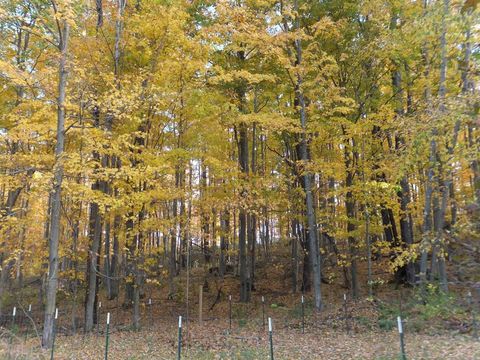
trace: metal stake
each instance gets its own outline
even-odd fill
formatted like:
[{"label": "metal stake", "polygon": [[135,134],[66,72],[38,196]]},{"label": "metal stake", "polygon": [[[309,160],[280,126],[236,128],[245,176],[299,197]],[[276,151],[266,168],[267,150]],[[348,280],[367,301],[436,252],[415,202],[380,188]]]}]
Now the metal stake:
[{"label": "metal stake", "polygon": [[302,319],[302,334],[304,334],[305,326],[305,320],[304,315],[305,317],[304,310],[304,296],[302,293],[301,298],[301,303]]},{"label": "metal stake", "polygon": [[149,299],[149,303],[148,301],[149,309],[150,325],[151,328],[153,326],[153,322],[152,305],[152,301],[150,297]]},{"label": "metal stake", "polygon": [[178,327],[178,347],[177,356],[177,360],[180,360],[181,358],[181,353],[182,335],[182,316],[179,316]]},{"label": "metal stake", "polygon": [[268,321],[269,334],[270,350],[270,359],[273,360],[274,360],[273,345],[272,327],[272,322],[270,317],[269,316]]},{"label": "metal stake", "polygon": [[405,349],[404,335],[403,331],[402,320],[400,316],[398,316],[397,319],[399,335],[400,335],[400,339],[401,355],[401,359],[403,360],[407,360]]},{"label": "metal stake", "polygon": [[229,295],[229,333],[231,333],[232,329],[232,297],[233,296]]},{"label": "metal stake", "polygon": [[104,359],[106,360],[108,359],[108,355],[109,339],[109,334],[110,316],[110,312],[107,313],[106,330],[106,334],[105,351],[105,355]]},{"label": "metal stake", "polygon": [[53,333],[52,344],[51,355],[50,359],[53,360],[54,358],[54,350],[56,335],[56,324],[58,317],[58,308],[56,308],[55,311],[55,315],[53,325]]},{"label": "metal stake", "polygon": [[348,334],[350,330],[350,328],[348,315],[347,302],[347,296],[344,292],[343,303],[344,309],[345,327]]},{"label": "metal stake", "polygon": [[262,320],[263,328],[265,331],[265,300],[263,295],[262,297]]},{"label": "metal stake", "polygon": [[475,308],[473,302],[473,298],[471,293],[469,290],[468,295],[468,300],[470,307],[471,314],[472,320],[472,334],[474,338],[474,339],[478,340],[478,332],[476,319]]},{"label": "metal stake", "polygon": [[102,303],[100,302],[98,303],[97,318],[97,338],[99,335],[99,330],[100,318]]}]

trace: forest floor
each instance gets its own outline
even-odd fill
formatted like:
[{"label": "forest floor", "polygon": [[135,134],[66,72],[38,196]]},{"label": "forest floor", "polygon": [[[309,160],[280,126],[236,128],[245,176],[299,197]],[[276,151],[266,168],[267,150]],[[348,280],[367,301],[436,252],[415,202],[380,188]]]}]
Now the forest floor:
[{"label": "forest floor", "polygon": [[[184,319],[182,349],[182,359],[269,359],[269,339],[265,323],[269,316],[273,322],[273,342],[275,359],[370,359],[383,360],[400,358],[400,346],[396,317],[403,316],[407,359],[445,359],[480,360],[480,341],[474,340],[473,309],[478,309],[478,296],[474,293],[474,308],[466,301],[464,288],[452,288],[449,296],[440,295],[433,286],[426,297],[420,302],[418,290],[396,286],[387,282],[389,274],[385,274],[385,282],[375,290],[375,297],[369,297],[364,287],[358,300],[352,300],[349,295],[345,303],[343,296],[346,291],[338,277],[330,284],[322,284],[326,309],[319,313],[312,311],[312,297],[310,293],[305,295],[304,317],[302,317],[301,294],[289,290],[290,278],[282,266],[258,267],[258,279],[250,304],[238,302],[238,279],[231,274],[222,281],[204,269],[193,269],[189,275],[190,286],[187,297],[185,273],[176,279],[177,295],[175,299],[167,299],[168,290],[166,284],[146,286],[141,308],[141,329],[135,332],[131,327],[131,308],[125,308],[119,300],[107,301],[102,291],[99,298],[103,305],[99,314],[99,325],[91,334],[83,335],[81,325],[80,298],[75,317],[72,313],[72,298],[59,295],[59,315],[54,359],[104,359],[106,313],[111,312],[110,340],[108,358],[113,360],[162,359],[175,359],[178,345],[178,316],[182,315]],[[0,359],[50,359],[50,352],[39,347],[42,319],[42,307],[37,303],[32,312],[33,322],[25,317],[14,326],[8,319],[0,329]],[[34,289],[28,298],[18,293],[14,304],[25,309],[36,294]],[[203,287],[203,322],[199,322],[199,287],[206,282],[209,287]],[[71,327],[74,316],[80,325],[75,335]],[[232,294],[232,307],[230,311],[228,294]],[[302,318],[306,327],[302,334]],[[266,301],[262,307],[262,295]],[[153,305],[148,305],[151,297]]]},{"label": "forest floor", "polygon": [[[398,334],[394,329],[389,331],[371,331],[367,332],[317,329],[307,327],[304,334],[297,328],[274,326],[273,341],[275,359],[383,359],[399,359],[399,341]],[[185,334],[182,351],[182,359],[269,359],[269,342],[267,332],[253,329],[249,325],[242,328],[235,327],[230,334],[227,333],[228,321],[205,321],[203,325],[194,322],[189,325],[190,334]],[[131,331],[112,331],[110,338],[108,359],[175,359],[177,348],[177,330],[173,318],[171,323],[137,332]],[[480,359],[480,343],[472,340],[471,336],[457,335],[435,335],[407,333],[405,339],[408,359]],[[99,334],[68,336],[59,335],[56,339],[54,359],[103,359],[105,350],[105,336],[102,330]],[[26,340],[20,337],[10,344],[6,341],[0,344],[0,359],[50,359],[50,352],[40,348],[38,338]]]}]

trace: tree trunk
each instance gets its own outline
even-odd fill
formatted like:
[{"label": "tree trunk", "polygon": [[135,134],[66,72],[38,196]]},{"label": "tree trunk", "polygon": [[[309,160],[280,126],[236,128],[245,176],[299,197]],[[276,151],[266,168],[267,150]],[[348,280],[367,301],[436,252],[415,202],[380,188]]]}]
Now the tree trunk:
[{"label": "tree trunk", "polygon": [[134,214],[131,210],[127,215],[127,220],[125,224],[126,228],[125,231],[125,235],[127,252],[125,262],[126,270],[126,274],[125,281],[126,279],[125,290],[125,306],[129,307],[133,304],[134,300],[134,295],[135,271],[134,267],[135,255],[135,251],[136,247],[134,233]]},{"label": "tree trunk", "polygon": [[[90,203],[89,228],[89,235],[90,245],[87,257],[87,265],[86,284],[87,286],[85,300],[85,332],[89,332],[93,329],[96,318],[96,312],[97,284],[97,273],[99,270],[97,266],[101,240],[102,228],[102,222],[99,210],[99,206],[96,202]],[[98,181],[92,186],[92,190],[99,190],[100,185]]]},{"label": "tree trunk", "polygon": [[57,109],[57,124],[53,188],[51,221],[49,243],[49,270],[47,286],[47,300],[44,318],[44,325],[42,337],[42,347],[47,348],[52,347],[53,334],[54,316],[56,305],[56,294],[58,279],[58,257],[60,226],[61,212],[61,189],[63,178],[63,157],[65,136],[64,132],[65,120],[65,105],[67,74],[67,69],[66,65],[68,52],[67,47],[69,36],[69,25],[67,20],[63,20],[59,46],[60,54]]},{"label": "tree trunk", "polygon": [[[241,285],[240,298],[241,303],[250,301],[250,293],[251,287],[249,270],[247,266],[247,247],[248,227],[247,214],[245,209],[241,204],[239,212],[239,249],[240,271],[240,281]],[[242,172],[246,179],[249,171],[248,157],[249,159],[248,142],[247,126],[244,122],[239,125],[238,159],[241,172]],[[240,102],[240,111],[245,113],[245,90],[242,85],[237,91]],[[243,60],[246,58],[242,50],[238,54],[239,59]],[[241,196],[245,196],[242,193]]]},{"label": "tree trunk", "polygon": [[111,259],[111,251],[110,253],[111,245],[111,230],[110,221],[108,218],[105,222],[105,241],[104,248],[105,246],[104,263],[104,279],[105,287],[107,294],[107,298],[111,299],[112,289],[112,284],[111,263],[110,265]]},{"label": "tree trunk", "polygon": [[296,294],[298,287],[297,281],[298,277],[298,241],[299,243],[297,228],[298,230],[298,221],[295,219],[291,221],[291,237],[290,235],[291,243],[291,252],[292,265],[291,263],[292,269],[292,292]]},{"label": "tree trunk", "polygon": [[[309,260],[313,275],[314,301],[314,306],[315,310],[321,310],[323,306],[321,292],[321,264],[320,255],[317,238],[317,230],[316,217],[314,205],[314,197],[312,192],[313,180],[313,175],[309,172],[304,170],[302,185],[305,193],[305,203],[307,223],[306,231],[308,240],[308,250]],[[307,140],[307,121],[306,104],[302,88],[303,79],[300,70],[297,70],[297,76],[295,90],[296,105],[298,106],[301,127],[302,129],[301,140],[299,146],[299,158],[305,164],[309,162],[309,158]],[[302,67],[302,46],[301,41],[298,37],[295,41],[296,59],[296,66]],[[295,20],[295,27],[298,31],[300,27],[300,19],[298,14]],[[294,10],[298,13],[299,9],[298,4],[298,0],[294,0]]]},{"label": "tree trunk", "polygon": [[[348,241],[350,256],[350,270],[351,282],[352,298],[358,298],[359,294],[359,288],[356,263],[357,259],[357,246],[355,237],[351,234],[357,229],[354,223],[355,217],[355,201],[351,190],[347,190],[345,203],[347,219],[347,225]],[[347,165],[347,175],[345,184],[347,188],[351,188],[353,185],[353,171],[354,171],[351,167],[351,161],[350,157],[354,156],[349,152],[345,146],[345,153]]]},{"label": "tree trunk", "polygon": [[[174,284],[174,278],[176,275],[176,232],[171,228],[170,235],[170,241],[169,264],[169,291],[168,298],[173,299],[175,295],[176,291]],[[176,204],[176,200],[174,200],[172,206],[172,219],[176,218],[177,207]]]},{"label": "tree trunk", "polygon": [[[255,290],[255,273],[256,251],[256,244],[257,234],[256,230],[257,226],[257,216],[253,213],[249,215],[249,221],[248,240],[250,256],[250,284],[251,290]],[[256,174],[257,142],[256,125],[254,122],[252,129],[252,138],[251,161],[251,172],[254,176]],[[257,112],[257,98],[255,93],[254,98],[254,112]]]},{"label": "tree trunk", "polygon": [[[397,194],[400,205],[400,215],[399,219],[400,227],[401,244],[400,245],[402,249],[409,248],[413,245],[413,234],[411,231],[411,227],[409,214],[410,194],[408,178],[405,173],[400,180],[400,189]],[[395,62],[395,68],[392,74],[392,85],[395,102],[395,111],[397,119],[400,119],[404,114],[404,93],[402,85],[402,78],[399,64]],[[396,270],[395,277],[397,281],[405,281],[411,284],[415,283],[415,268],[413,262],[408,262],[407,264]],[[395,150],[403,155],[405,144],[404,138],[400,136],[395,136]],[[391,26],[392,29],[396,29],[397,25],[398,13],[394,13],[392,17]],[[407,107],[407,111],[408,113],[411,109]]]},{"label": "tree trunk", "polygon": [[222,279],[223,279],[226,269],[226,253],[228,246],[229,223],[228,211],[223,211],[220,218],[221,235],[220,236],[220,251],[219,274]]},{"label": "tree trunk", "polygon": [[119,259],[119,241],[118,237],[120,230],[121,220],[121,216],[117,214],[114,218],[113,235],[113,242],[112,255],[110,263],[110,273],[113,279],[111,281],[110,292],[107,299],[112,300],[118,297],[119,289],[118,269]]}]

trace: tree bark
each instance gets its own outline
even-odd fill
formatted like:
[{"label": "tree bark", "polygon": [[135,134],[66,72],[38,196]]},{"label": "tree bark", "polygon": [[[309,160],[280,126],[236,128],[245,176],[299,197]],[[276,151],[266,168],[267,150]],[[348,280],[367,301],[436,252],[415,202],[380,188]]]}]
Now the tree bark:
[{"label": "tree bark", "polygon": [[[313,176],[309,170],[304,169],[303,179],[302,183],[305,194],[305,202],[307,222],[306,232],[307,230],[309,260],[313,275],[314,301],[314,306],[315,310],[322,310],[321,281],[321,264],[320,255],[317,238],[317,230],[316,217],[314,205],[314,199],[312,191],[313,180]],[[306,104],[302,88],[303,78],[298,69],[295,90],[296,103],[297,103],[302,131],[299,147],[299,157],[305,166],[309,161],[307,138],[307,121]],[[302,66],[302,46],[301,41],[298,37],[295,41],[296,59],[296,64],[298,67]],[[298,14],[295,21],[295,27],[297,31],[300,29],[300,19]],[[298,0],[294,0],[294,10],[298,13]]]},{"label": "tree bark", "polygon": [[[245,209],[241,205],[239,212],[239,242],[240,276],[241,289],[240,294],[240,302],[248,302],[250,299],[250,281],[248,273],[247,264],[247,214]],[[246,125],[243,123],[239,125],[239,161],[241,172],[248,175],[248,141]]]},{"label": "tree bark", "polygon": [[[399,219],[401,243],[400,245],[402,250],[413,245],[413,234],[411,230],[409,207],[410,201],[410,194],[408,177],[405,173],[400,180],[400,189],[397,194],[400,205],[400,214]],[[400,65],[393,60],[395,67],[392,73],[392,87],[394,95],[395,105],[395,112],[398,120],[404,115],[404,93]],[[415,283],[415,268],[413,262],[410,262],[396,270],[395,277],[397,281],[405,281],[410,284]],[[405,142],[403,136],[395,135],[395,150],[401,154],[404,152]],[[397,29],[398,12],[394,10],[391,23],[391,29]],[[407,113],[411,110],[407,105]]]},{"label": "tree bark", "polygon": [[54,316],[56,305],[56,294],[58,279],[58,258],[61,210],[61,189],[63,178],[64,169],[63,164],[63,159],[65,136],[64,132],[65,122],[65,105],[67,78],[67,65],[69,30],[69,25],[67,20],[63,20],[63,25],[61,30],[59,47],[60,53],[57,110],[57,123],[56,140],[52,203],[52,209],[50,226],[49,249],[49,270],[47,282],[47,300],[44,318],[44,326],[42,336],[42,347],[47,348],[52,347],[53,334]]},{"label": "tree bark", "polygon": [[[89,235],[90,245],[87,257],[87,265],[86,284],[87,286],[85,298],[85,332],[89,332],[93,330],[94,324],[96,321],[96,305],[95,307],[97,296],[97,273],[99,270],[97,266],[101,240],[102,230],[102,222],[98,203],[94,202],[90,203],[89,228]],[[93,190],[99,190],[100,186],[98,180],[92,187]]]}]

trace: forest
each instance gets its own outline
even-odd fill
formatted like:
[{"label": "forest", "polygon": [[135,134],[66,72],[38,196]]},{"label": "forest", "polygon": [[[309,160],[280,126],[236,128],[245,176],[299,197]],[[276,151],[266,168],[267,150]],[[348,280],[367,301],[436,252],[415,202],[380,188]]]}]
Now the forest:
[{"label": "forest", "polygon": [[[0,0],[0,359],[33,359],[54,358],[83,359],[108,358],[102,338],[111,336],[111,359],[168,359],[180,354],[181,342],[190,359],[273,359],[273,342],[278,359],[395,359],[399,356],[420,359],[480,359],[476,316],[480,311],[480,18],[476,0],[19,0]],[[387,349],[367,351],[382,335],[391,342]],[[184,318],[184,339],[178,321],[178,315]],[[169,332],[154,340],[153,332]],[[349,349],[337,350],[339,340]]]}]

